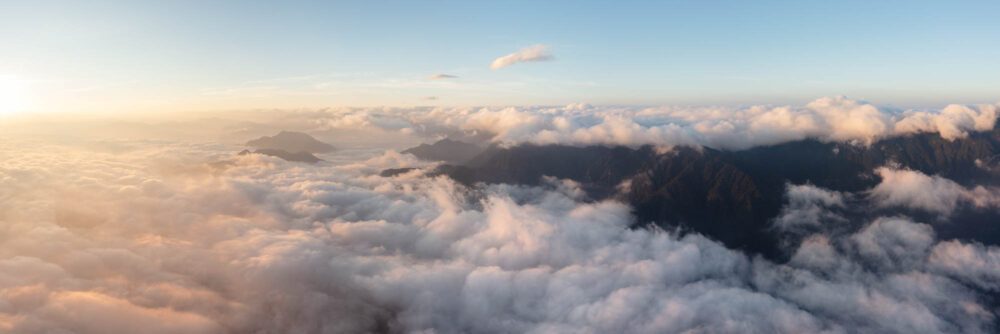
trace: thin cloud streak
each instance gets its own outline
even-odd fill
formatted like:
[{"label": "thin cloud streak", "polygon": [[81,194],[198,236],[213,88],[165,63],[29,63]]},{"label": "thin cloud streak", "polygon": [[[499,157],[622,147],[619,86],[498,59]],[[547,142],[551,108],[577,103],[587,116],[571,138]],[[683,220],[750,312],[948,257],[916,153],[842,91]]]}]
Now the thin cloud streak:
[{"label": "thin cloud streak", "polygon": [[444,79],[458,78],[457,76],[446,74],[436,74],[429,76],[429,79],[433,80]]},{"label": "thin cloud streak", "polygon": [[516,63],[525,62],[532,62],[547,61],[553,59],[553,57],[549,52],[550,47],[546,45],[539,44],[532,46],[523,48],[518,51],[496,59],[492,63],[490,66],[490,70],[495,70],[512,65]]}]

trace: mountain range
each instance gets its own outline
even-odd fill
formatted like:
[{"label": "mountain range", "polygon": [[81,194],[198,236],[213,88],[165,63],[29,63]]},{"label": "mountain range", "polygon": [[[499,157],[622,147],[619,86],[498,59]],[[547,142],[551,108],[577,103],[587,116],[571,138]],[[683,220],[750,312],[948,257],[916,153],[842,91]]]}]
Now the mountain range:
[{"label": "mountain range", "polygon": [[442,161],[454,164],[462,164],[477,156],[484,149],[477,145],[460,141],[445,138],[432,144],[423,144],[400,152],[406,154],[411,154],[422,160],[435,161]]},{"label": "mountain range", "polygon": [[[541,184],[544,175],[578,182],[591,200],[616,199],[632,205],[636,218],[635,226],[655,225],[684,232],[697,232],[722,242],[729,246],[777,259],[789,255],[779,246],[796,237],[774,232],[772,224],[787,201],[786,192],[788,185],[808,184],[835,191],[863,195],[882,180],[875,169],[885,166],[913,170],[950,179],[964,186],[984,185],[993,186],[1000,185],[1000,168],[995,168],[1000,160],[1000,127],[991,131],[974,133],[964,138],[947,140],[932,132],[885,139],[868,145],[803,140],[736,151],[719,150],[705,147],[675,147],[667,152],[648,146],[635,148],[595,146],[586,147],[524,144],[507,148],[496,146],[482,149],[463,163],[446,163],[428,171],[427,175],[446,175],[463,184],[490,183]],[[1000,214],[995,209],[977,210],[958,210],[948,223],[935,225],[939,237],[977,240],[989,244],[1000,244]],[[905,214],[928,220],[936,219],[925,213],[869,206],[853,207],[841,213],[860,226],[862,220],[878,215]],[[449,149],[460,145],[450,141],[420,146],[406,151],[454,162]],[[401,171],[385,171],[382,176],[393,176]]]},{"label": "mountain range", "polygon": [[252,152],[249,150],[243,150],[237,154],[244,155],[254,153],[277,157],[287,161],[313,163],[319,162],[323,160],[313,155],[317,153],[331,152],[336,149],[331,145],[320,141],[305,133],[289,131],[282,131],[273,136],[264,136],[247,142],[246,145],[257,149]]}]

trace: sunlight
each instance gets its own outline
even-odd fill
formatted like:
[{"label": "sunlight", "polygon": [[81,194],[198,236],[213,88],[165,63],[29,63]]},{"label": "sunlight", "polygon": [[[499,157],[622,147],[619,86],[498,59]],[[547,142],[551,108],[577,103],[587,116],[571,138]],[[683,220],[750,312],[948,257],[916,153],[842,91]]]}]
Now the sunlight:
[{"label": "sunlight", "polygon": [[12,114],[25,111],[28,107],[27,91],[24,82],[13,76],[0,75],[0,115],[8,114]]}]

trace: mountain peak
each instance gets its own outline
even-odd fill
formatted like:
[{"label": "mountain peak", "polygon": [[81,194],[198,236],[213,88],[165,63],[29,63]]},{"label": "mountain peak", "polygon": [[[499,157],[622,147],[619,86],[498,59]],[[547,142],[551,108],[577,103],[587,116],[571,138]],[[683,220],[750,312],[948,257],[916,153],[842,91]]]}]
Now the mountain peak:
[{"label": "mountain peak", "polygon": [[411,154],[422,160],[439,161],[443,161],[455,164],[463,164],[482,152],[483,148],[477,145],[460,141],[444,138],[432,144],[423,143],[418,146],[402,151],[402,153]]},{"label": "mountain peak", "polygon": [[264,136],[254,140],[248,141],[245,145],[260,149],[273,149],[291,152],[323,153],[333,151],[335,148],[331,145],[320,141],[305,133],[284,130],[273,136]]}]

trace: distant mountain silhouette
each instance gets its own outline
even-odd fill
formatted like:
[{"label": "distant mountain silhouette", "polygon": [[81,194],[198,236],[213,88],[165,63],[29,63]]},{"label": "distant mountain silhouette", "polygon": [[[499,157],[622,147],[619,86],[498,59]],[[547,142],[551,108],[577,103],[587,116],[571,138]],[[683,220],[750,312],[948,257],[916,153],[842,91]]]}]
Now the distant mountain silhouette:
[{"label": "distant mountain silhouette", "polygon": [[[867,146],[805,140],[738,151],[725,151],[708,148],[679,147],[663,155],[651,147],[637,148],[592,146],[586,147],[524,145],[508,148],[491,147],[461,165],[442,165],[428,175],[447,175],[461,183],[509,183],[538,185],[544,175],[578,181],[593,200],[616,198],[632,205],[640,225],[651,223],[665,227],[698,232],[721,241],[731,247],[757,252],[769,257],[780,257],[780,236],[769,229],[771,220],[777,216],[784,202],[786,184],[811,184],[831,190],[857,192],[872,188],[881,181],[874,171],[878,167],[891,165],[949,178],[963,185],[1000,185],[1000,169],[995,166],[1000,159],[1000,128],[987,132],[973,133],[969,137],[948,141],[935,134],[919,134],[886,139]],[[994,210],[986,212],[960,212],[951,218],[952,222],[934,227],[940,237],[973,239],[990,244],[1000,244],[1000,212]],[[861,219],[871,212],[845,213]],[[881,210],[878,214],[889,215],[897,213]]]},{"label": "distant mountain silhouette", "polygon": [[288,131],[282,131],[274,136],[266,136],[253,140],[247,142],[245,145],[259,149],[283,150],[289,152],[323,153],[335,150],[334,146],[322,142],[305,133]]},{"label": "distant mountain silhouette", "polygon": [[411,154],[422,160],[433,161],[444,161],[453,164],[463,164],[485,150],[477,145],[449,139],[445,138],[430,145],[424,144],[403,151],[401,152]]},{"label": "distant mountain silhouette", "polygon": [[417,169],[418,168],[392,168],[390,169],[386,169],[382,171],[381,171],[379,175],[383,177],[394,177],[399,175],[404,174]]},{"label": "distant mountain silhouette", "polygon": [[[287,161],[313,163],[315,163],[323,160],[308,152],[303,151],[297,152],[290,152],[279,149],[257,149],[253,153],[277,157]],[[244,150],[239,153],[239,155],[244,155],[251,154],[250,150]]]}]

